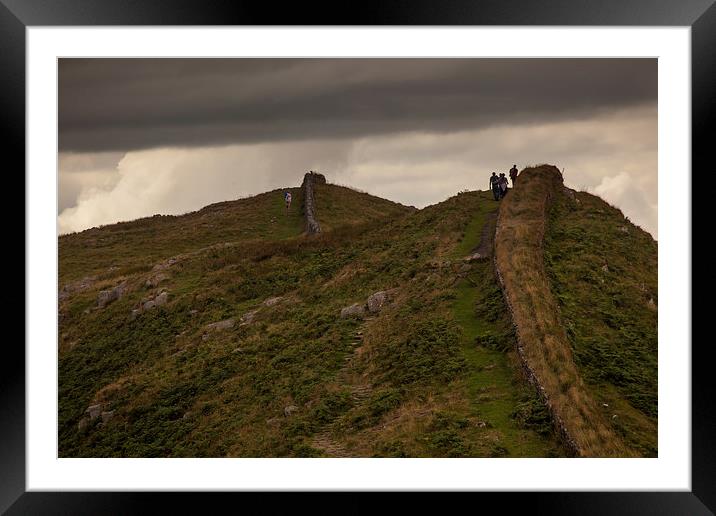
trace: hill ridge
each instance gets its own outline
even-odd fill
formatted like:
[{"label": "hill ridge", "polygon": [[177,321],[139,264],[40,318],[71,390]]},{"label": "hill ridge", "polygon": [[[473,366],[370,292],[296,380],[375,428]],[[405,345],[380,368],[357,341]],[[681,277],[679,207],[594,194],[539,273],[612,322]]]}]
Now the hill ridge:
[{"label": "hill ridge", "polygon": [[[572,356],[558,305],[568,293],[557,291],[549,266],[561,266],[559,249],[546,256],[546,230],[553,224],[569,237],[574,233],[552,221],[554,206],[579,202],[566,191],[557,168],[542,166],[523,170],[518,183],[500,204],[487,192],[463,192],[420,211],[327,182],[321,174],[307,173],[300,188],[291,189],[296,208],[286,210],[278,190],[236,203],[228,203],[168,225],[148,221],[60,239],[60,333],[60,456],[625,456],[654,454],[655,447],[633,447],[631,419],[613,399],[584,388],[580,374],[593,386],[579,354]],[[623,216],[607,208],[582,217],[590,237],[624,240]],[[649,283],[639,291],[646,301],[656,298],[656,287]],[[374,311],[366,300],[393,291]],[[583,193],[574,193],[584,210],[590,202]],[[620,262],[603,252],[620,276]],[[599,223],[612,232],[591,235]],[[312,235],[308,212],[319,230]],[[585,260],[598,276],[604,270]],[[571,217],[579,217],[580,210],[566,208]],[[613,365],[599,363],[600,373]],[[564,259],[581,255],[569,250]],[[621,419],[608,420],[615,411]]]},{"label": "hill ridge", "polygon": [[560,319],[557,301],[552,294],[550,282],[546,275],[543,256],[543,244],[548,218],[548,211],[554,196],[563,190],[563,177],[555,166],[543,165],[525,169],[519,174],[517,184],[500,206],[495,236],[495,267],[516,331],[519,356],[530,380],[537,388],[567,446],[578,456],[623,456],[631,454],[622,441],[606,423],[586,389],[573,360],[571,349],[564,327]]}]

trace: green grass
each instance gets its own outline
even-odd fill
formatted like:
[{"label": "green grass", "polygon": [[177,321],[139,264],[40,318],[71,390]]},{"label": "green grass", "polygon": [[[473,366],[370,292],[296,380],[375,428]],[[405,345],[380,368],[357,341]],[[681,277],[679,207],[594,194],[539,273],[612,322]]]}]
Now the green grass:
[{"label": "green grass", "polygon": [[[470,415],[484,422],[486,431],[498,432],[498,439],[490,453],[494,456],[515,456],[530,457],[563,456],[565,452],[553,434],[552,425],[545,407],[520,373],[518,362],[515,353],[515,339],[507,309],[495,277],[491,261],[473,262],[467,279],[460,281],[457,286],[453,310],[455,320],[462,330],[461,349],[467,372],[465,383],[470,404]],[[459,249],[459,255],[465,254],[479,243],[479,235],[487,213],[479,209],[467,228],[466,237]]]},{"label": "green grass", "polygon": [[[200,457],[321,457],[313,439],[327,428],[352,457],[552,456],[563,454],[516,362],[510,323],[489,262],[474,262],[467,281],[456,283],[462,257],[478,244],[484,218],[496,206],[487,192],[468,192],[418,211],[343,188],[318,185],[317,210],[324,233],[307,239],[300,220],[269,223],[249,211],[282,209],[270,195],[229,203],[175,220],[156,218],[99,229],[60,238],[60,279],[81,278],[116,263],[120,269],[103,275],[97,283],[61,303],[59,374],[59,456]],[[339,317],[342,308],[386,289],[395,289],[394,299],[377,316],[364,320]],[[116,415],[107,423],[78,431],[77,424],[88,404],[99,401]],[[154,262],[180,252],[192,253],[166,271],[167,277],[156,289],[144,286]],[[125,279],[128,293],[102,310],[91,310],[99,290]],[[132,319],[131,311],[163,288],[169,292],[169,303]],[[225,330],[206,332],[205,325],[232,317],[237,324]],[[350,394],[356,381],[371,387],[364,401],[355,401]],[[253,322],[240,326],[240,317],[256,309]],[[230,247],[200,249],[226,241],[241,243]],[[283,302],[265,307],[264,300],[281,295]],[[298,408],[289,418],[283,412],[290,404]],[[364,334],[361,343],[353,337],[357,330]],[[345,368],[347,357],[353,357],[348,375]],[[193,227],[191,239],[180,230]]]},{"label": "green grass", "polygon": [[[304,231],[304,218],[302,210],[303,194],[300,187],[276,190],[248,198],[213,204],[195,212],[178,216],[157,215],[128,222],[119,223],[61,236],[59,240],[59,278],[60,286],[87,276],[114,277],[147,269],[163,259],[204,248],[219,243],[251,240],[280,241],[296,237]],[[334,185],[317,185],[317,195],[335,200],[324,206],[319,202],[320,215],[330,222],[328,228],[380,219],[386,216],[410,212],[411,208],[379,198]],[[283,194],[286,190],[292,192],[293,200],[290,210],[286,215]]]},{"label": "green grass", "polygon": [[582,192],[575,194],[579,203],[559,195],[550,214],[549,228],[545,241],[545,262],[579,370],[607,416],[612,419],[627,442],[645,456],[657,456],[657,367],[658,349],[656,305],[658,301],[657,244],[650,235],[629,222],[620,211],[594,196]]}]

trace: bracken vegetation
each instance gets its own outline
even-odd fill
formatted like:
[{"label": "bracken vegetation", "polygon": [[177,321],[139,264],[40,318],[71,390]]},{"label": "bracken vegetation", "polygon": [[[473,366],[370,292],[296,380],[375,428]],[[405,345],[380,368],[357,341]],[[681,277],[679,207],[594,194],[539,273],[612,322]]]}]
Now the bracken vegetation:
[{"label": "bracken vegetation", "polygon": [[[59,456],[106,457],[468,457],[565,456],[567,452],[555,433],[548,411],[522,372],[512,323],[490,258],[464,260],[478,245],[498,206],[487,192],[466,192],[420,211],[346,188],[328,184],[316,186],[316,209],[323,233],[309,237],[303,234],[300,189],[293,190],[293,211],[286,216],[280,191],[212,206],[181,217],[154,217],[60,237],[59,418]],[[87,407],[100,404],[103,417],[87,418]],[[100,291],[120,293],[99,304]],[[589,355],[574,351],[582,369]],[[341,312],[355,303],[359,307],[353,315]]]},{"label": "bracken vegetation", "polygon": [[558,195],[550,211],[545,250],[545,266],[551,278],[575,361],[598,405],[626,442],[644,456],[657,456],[657,366],[658,350],[657,327],[658,284],[657,271],[657,244],[649,234],[629,222],[620,211],[597,197],[583,192],[576,192],[572,196]]}]

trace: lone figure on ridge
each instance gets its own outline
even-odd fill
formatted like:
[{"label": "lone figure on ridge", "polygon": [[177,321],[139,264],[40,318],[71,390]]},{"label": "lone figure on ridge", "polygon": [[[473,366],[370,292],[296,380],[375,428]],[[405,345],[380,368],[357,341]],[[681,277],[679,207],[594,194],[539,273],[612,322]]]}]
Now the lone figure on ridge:
[{"label": "lone figure on ridge", "polygon": [[495,201],[499,200],[500,196],[500,193],[499,178],[495,172],[493,172],[491,177],[490,178],[490,189],[492,190],[493,196]]},{"label": "lone figure on ridge", "polygon": [[288,215],[292,199],[292,194],[288,191],[284,193],[284,198],[286,206],[286,214]]},{"label": "lone figure on ridge", "polygon": [[514,187],[517,178],[518,172],[518,168],[517,170],[516,164],[513,164],[513,167],[510,169],[509,174],[513,187]]}]

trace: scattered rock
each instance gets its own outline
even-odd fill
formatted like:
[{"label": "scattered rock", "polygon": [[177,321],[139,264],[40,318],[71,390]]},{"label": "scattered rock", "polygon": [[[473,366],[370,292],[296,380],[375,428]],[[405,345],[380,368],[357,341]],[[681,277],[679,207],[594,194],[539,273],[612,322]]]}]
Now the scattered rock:
[{"label": "scattered rock", "polygon": [[464,261],[469,262],[480,260],[487,258],[487,257],[478,252],[477,252],[463,258]]},{"label": "scattered rock", "polygon": [[90,421],[89,417],[85,416],[84,416],[79,420],[78,425],[78,430],[81,431],[85,429],[89,425]]},{"label": "scattered rock", "polygon": [[284,416],[287,417],[291,416],[292,414],[298,410],[298,407],[294,405],[289,405],[284,408]]},{"label": "scattered rock", "polygon": [[212,323],[205,326],[205,330],[210,331],[219,330],[223,330],[231,328],[235,325],[235,321],[232,317],[224,320]]},{"label": "scattered rock", "polygon": [[652,296],[650,298],[647,304],[650,309],[655,310],[657,309],[656,304]]},{"label": "scattered rock", "polygon": [[121,298],[126,291],[127,286],[125,281],[124,282],[111,289],[107,290],[103,290],[99,292],[96,304],[99,309],[103,308],[112,302]]},{"label": "scattered rock", "polygon": [[263,302],[264,306],[270,307],[275,305],[283,300],[283,297],[279,296],[277,297],[272,297],[267,299]]},{"label": "scattered rock", "polygon": [[162,291],[154,300],[155,306],[161,306],[167,303],[168,299],[168,292],[166,291]]},{"label": "scattered rock", "polygon": [[608,407],[610,406],[606,403],[601,404],[604,406],[602,407]]},{"label": "scattered rock", "polygon": [[166,260],[155,265],[152,270],[154,271],[158,271],[165,270],[172,266],[178,262],[178,258],[177,257],[173,257]]},{"label": "scattered rock", "polygon": [[265,420],[267,425],[274,425],[279,423],[281,419],[280,417],[274,417]]},{"label": "scattered rock", "polygon": [[141,311],[141,309],[133,309],[131,312],[131,319],[133,320],[140,315]]},{"label": "scattered rock", "polygon": [[601,268],[602,271],[605,272],[609,272],[609,268],[607,264],[604,264]]},{"label": "scattered rock", "polygon": [[241,318],[241,325],[247,325],[251,323],[254,319],[258,311],[259,310],[255,310],[245,313]]},{"label": "scattered rock", "polygon": [[96,418],[100,417],[101,413],[101,404],[90,405],[86,410],[86,414],[89,416],[90,420],[96,419]]},{"label": "scattered rock", "polygon": [[165,274],[160,272],[153,275],[148,278],[145,283],[145,287],[150,288],[156,288],[160,283],[169,277]]},{"label": "scattered rock", "polygon": [[197,314],[198,314],[198,310],[194,309],[193,309],[189,311],[189,314],[193,316]]},{"label": "scattered rock", "polygon": [[369,312],[374,313],[378,313],[388,301],[388,293],[384,291],[380,291],[373,294],[368,298],[366,303],[368,308]]},{"label": "scattered rock", "polygon": [[105,411],[101,412],[102,423],[106,423],[112,419],[114,414],[114,413],[113,409],[112,411]]},{"label": "scattered rock", "polygon": [[164,291],[152,299],[145,302],[142,306],[143,310],[149,310],[158,306],[161,306],[167,303],[168,299],[168,291]]},{"label": "scattered rock", "polygon": [[58,300],[62,301],[68,298],[75,293],[83,291],[88,289],[92,286],[96,279],[95,277],[87,277],[75,282],[67,284],[61,289],[58,295]]},{"label": "scattered rock", "polygon": [[630,233],[629,232],[628,228],[625,226],[621,226],[617,229],[620,231],[626,234]]},{"label": "scattered rock", "polygon": [[349,317],[359,316],[364,314],[365,310],[365,304],[355,303],[349,306],[342,309],[340,315],[342,318]]},{"label": "scattered rock", "polygon": [[615,413],[612,417],[612,419],[616,419],[618,417]]}]

